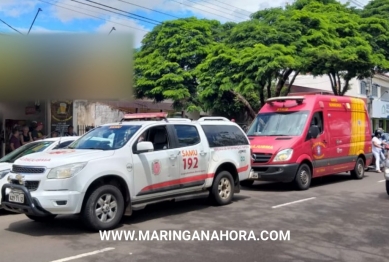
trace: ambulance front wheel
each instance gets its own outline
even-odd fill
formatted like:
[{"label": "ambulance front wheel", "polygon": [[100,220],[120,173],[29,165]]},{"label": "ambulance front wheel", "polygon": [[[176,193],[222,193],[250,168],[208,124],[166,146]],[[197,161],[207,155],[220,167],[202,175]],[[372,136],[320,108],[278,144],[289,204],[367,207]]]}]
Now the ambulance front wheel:
[{"label": "ambulance front wheel", "polygon": [[301,164],[296,174],[295,180],[294,181],[295,185],[298,190],[306,190],[310,187],[312,175],[311,176],[311,171],[310,167],[306,164]]}]

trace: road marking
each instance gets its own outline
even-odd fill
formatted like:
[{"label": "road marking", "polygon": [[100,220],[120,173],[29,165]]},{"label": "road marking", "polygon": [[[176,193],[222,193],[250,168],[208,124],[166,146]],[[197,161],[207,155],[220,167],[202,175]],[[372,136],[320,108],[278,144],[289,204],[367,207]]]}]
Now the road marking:
[{"label": "road marking", "polygon": [[116,249],[111,247],[109,248],[107,248],[91,252],[78,255],[70,257],[64,258],[58,260],[52,261],[50,262],[63,262],[78,259],[84,257],[93,255],[108,251]]},{"label": "road marking", "polygon": [[316,197],[312,197],[310,198],[304,199],[291,202],[290,202],[283,204],[271,207],[273,208],[277,208],[293,204],[302,202],[310,200],[316,199]]},{"label": "road marking", "polygon": [[385,179],[383,180],[378,181],[378,183],[385,182],[387,180]]}]

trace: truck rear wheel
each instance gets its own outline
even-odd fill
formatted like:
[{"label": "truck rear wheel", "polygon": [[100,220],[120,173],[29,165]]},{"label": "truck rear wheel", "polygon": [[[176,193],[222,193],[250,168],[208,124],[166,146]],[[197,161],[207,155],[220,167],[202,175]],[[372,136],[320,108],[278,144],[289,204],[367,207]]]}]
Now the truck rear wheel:
[{"label": "truck rear wheel", "polygon": [[89,196],[82,211],[81,217],[85,225],[91,229],[96,231],[101,230],[109,230],[115,228],[119,223],[122,218],[124,211],[124,207],[125,205],[123,196],[120,190],[116,186],[110,185],[105,185],[95,189]]},{"label": "truck rear wheel", "polygon": [[364,176],[365,168],[365,164],[363,159],[362,158],[358,158],[355,165],[354,169],[350,172],[352,177],[356,179],[362,179]]},{"label": "truck rear wheel", "polygon": [[232,202],[232,200],[234,193],[234,181],[232,176],[230,172],[226,171],[222,171],[218,173],[214,179],[210,194],[211,197],[214,202],[219,205],[226,205]]},{"label": "truck rear wheel", "polygon": [[297,189],[300,190],[306,190],[310,187],[312,175],[311,176],[311,171],[310,167],[306,164],[301,164],[296,174],[294,182]]}]

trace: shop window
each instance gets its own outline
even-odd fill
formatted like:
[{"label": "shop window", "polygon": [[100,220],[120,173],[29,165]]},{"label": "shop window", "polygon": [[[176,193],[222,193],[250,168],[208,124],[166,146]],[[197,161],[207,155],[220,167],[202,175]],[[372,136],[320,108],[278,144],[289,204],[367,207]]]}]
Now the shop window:
[{"label": "shop window", "polygon": [[367,86],[365,81],[361,81],[360,86],[360,94],[365,95],[367,90]]},{"label": "shop window", "polygon": [[378,86],[374,84],[372,86],[372,94],[371,94],[373,97],[377,97],[378,95]]}]

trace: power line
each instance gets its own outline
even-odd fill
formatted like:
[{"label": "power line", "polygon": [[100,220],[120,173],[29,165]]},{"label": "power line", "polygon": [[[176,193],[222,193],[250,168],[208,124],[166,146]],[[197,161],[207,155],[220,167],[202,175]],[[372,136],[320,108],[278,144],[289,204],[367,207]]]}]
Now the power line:
[{"label": "power line", "polygon": [[[92,17],[112,23],[120,25],[126,27],[134,29],[141,31],[147,32],[151,32],[150,31],[127,25],[109,20],[110,19],[106,19],[96,16],[87,13],[81,12],[76,10],[61,6],[61,5],[56,4],[52,3],[42,0],[38,0],[38,1],[43,2],[47,4],[53,5],[65,9],[78,13],[86,15],[90,17]],[[73,5],[62,4],[64,5],[74,7]],[[79,8],[82,9],[87,10],[93,12],[93,11],[83,8]],[[102,15],[102,13],[94,12],[95,13]]]},{"label": "power line", "polygon": [[223,2],[219,0],[211,0],[214,1],[224,4],[224,5],[228,6],[241,10],[245,12],[247,12],[250,14],[246,14],[249,16],[252,12],[249,11],[244,9],[240,8],[237,7]]},{"label": "power line", "polygon": [[0,20],[0,21],[12,29],[20,34],[24,35],[22,33],[7,23],[1,19]]},{"label": "power line", "polygon": [[140,17],[142,19],[146,19],[152,21],[156,23],[161,24],[161,22],[156,20],[152,19],[139,15],[129,12],[125,11],[121,9],[116,8],[106,5],[96,2],[89,0],[85,0],[85,1],[93,3],[99,5],[115,10],[123,12],[133,16]]},{"label": "power line", "polygon": [[163,14],[167,16],[173,17],[174,18],[179,19],[181,18],[170,14],[169,14],[162,12],[149,8],[135,4],[125,1],[121,0],[117,0],[117,1],[125,3],[131,5],[135,6],[148,10],[153,11],[158,13]]},{"label": "power line", "polygon": [[145,20],[143,20],[139,18],[133,17],[126,15],[125,15],[121,13],[106,9],[96,6],[85,3],[83,3],[79,1],[75,0],[71,0],[71,1],[84,5],[92,7],[109,12],[120,15],[134,19],[144,22],[149,23],[155,25],[159,25],[156,23]]},{"label": "power line", "polygon": [[[236,18],[236,15],[226,12],[220,11],[220,9],[207,6],[207,5],[202,4],[198,3],[200,2],[189,0],[186,1],[191,2],[201,6],[203,6],[210,9],[218,11],[218,12],[232,16],[235,16]],[[213,4],[208,3],[208,4],[213,5],[219,7],[221,7]],[[242,19],[242,17],[237,17],[240,19]],[[207,3],[206,1],[205,3]],[[230,9],[229,11],[231,11]]]},{"label": "power line", "polygon": [[[229,18],[222,16],[218,14],[216,14],[212,12],[207,11],[202,9],[191,6],[192,5],[185,4],[175,0],[171,0],[172,2],[176,2],[176,3],[190,7],[194,9],[197,9],[207,13],[215,15],[221,17],[225,18],[229,20],[231,20],[231,18]],[[237,21],[235,20],[235,22],[239,22]]]},{"label": "power line", "polygon": [[210,3],[210,1],[208,0],[202,0],[202,1],[211,5],[217,6],[217,7],[226,9],[227,10],[233,12],[235,12],[237,16],[238,15],[247,17],[251,17],[250,16],[249,14],[245,14],[237,12],[237,10],[240,8],[234,7],[234,9],[228,9],[225,7],[223,7],[219,5],[213,4],[215,3]]}]

